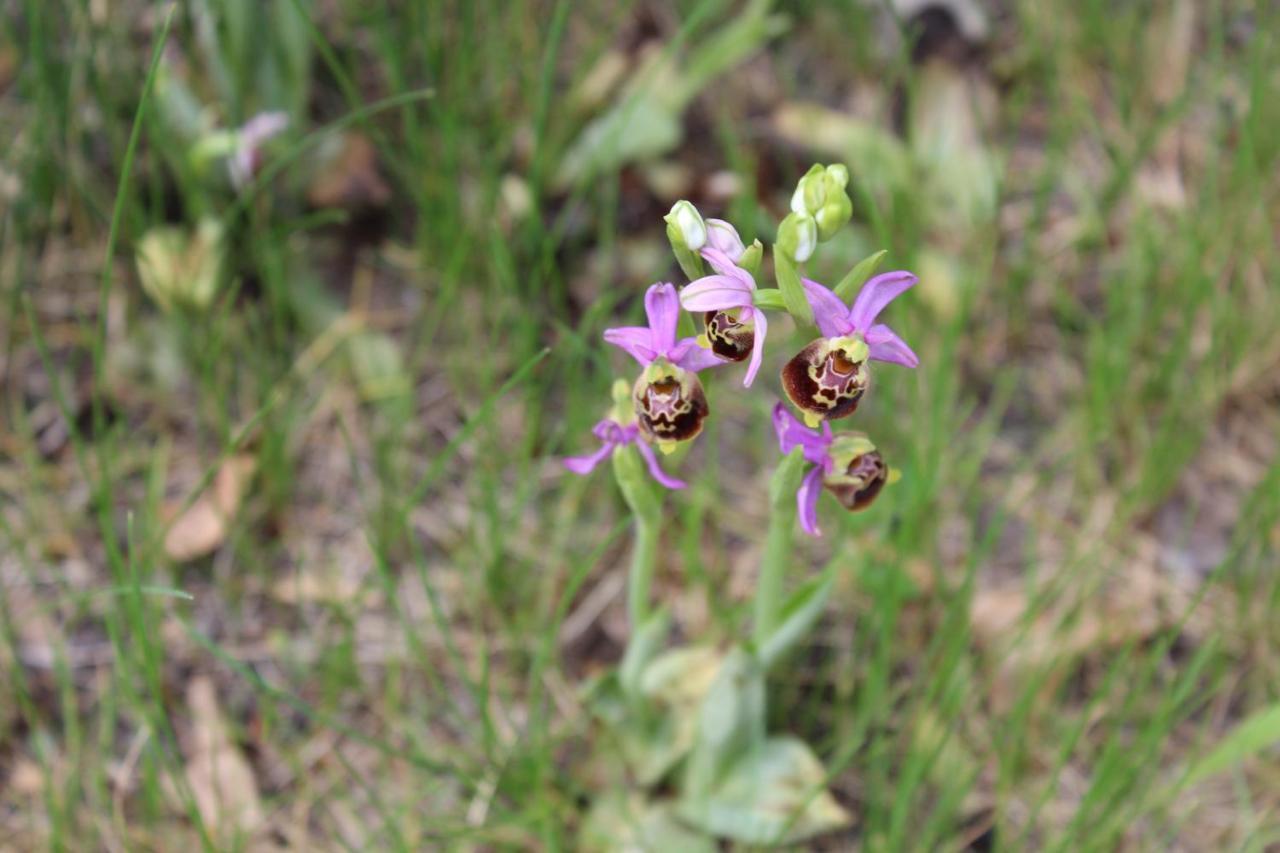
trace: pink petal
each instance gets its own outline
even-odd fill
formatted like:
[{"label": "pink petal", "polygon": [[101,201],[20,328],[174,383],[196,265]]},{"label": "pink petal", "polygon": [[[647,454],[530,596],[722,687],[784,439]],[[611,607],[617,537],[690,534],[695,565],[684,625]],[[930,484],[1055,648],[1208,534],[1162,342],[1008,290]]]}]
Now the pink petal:
[{"label": "pink petal", "polygon": [[732,224],[720,219],[708,218],[705,222],[707,233],[707,240],[708,246],[727,255],[734,264],[745,253],[745,246],[740,236]]},{"label": "pink petal", "polygon": [[700,278],[682,289],[680,295],[680,302],[687,311],[694,312],[717,311],[732,308],[752,305],[752,288],[736,278],[723,275],[714,275]]},{"label": "pink petal", "polygon": [[909,346],[894,332],[887,325],[878,324],[871,327],[866,336],[869,349],[869,357],[875,360],[897,364],[912,368],[918,367],[919,359]]},{"label": "pink petal", "polygon": [[665,354],[676,344],[676,332],[680,309],[678,296],[673,285],[669,283],[658,283],[649,287],[645,296],[645,305],[650,329],[652,333],[652,349],[659,354]]},{"label": "pink petal", "polygon": [[685,488],[687,484],[683,481],[667,475],[661,468],[652,447],[641,440],[636,442],[636,446],[646,463],[651,476],[658,482],[666,488],[676,490]]},{"label": "pink petal", "polygon": [[711,350],[698,346],[694,338],[685,338],[672,351],[679,352],[678,356],[672,359],[677,366],[693,372],[698,372],[706,368],[724,365],[730,363],[714,354]]},{"label": "pink petal", "polygon": [[563,458],[562,463],[568,470],[581,475],[589,474],[597,465],[611,454],[616,446],[612,444],[605,444],[597,451],[588,455],[569,457]]},{"label": "pink petal", "polygon": [[804,446],[806,439],[814,438],[813,433],[798,419],[791,413],[783,403],[779,402],[775,405],[772,416],[775,433],[778,439],[780,451],[785,455],[798,446]]},{"label": "pink petal", "polygon": [[750,289],[755,289],[755,283],[750,273],[738,266],[730,255],[716,248],[707,247],[702,250],[701,254],[718,274],[735,279],[745,285]]},{"label": "pink petal", "polygon": [[816,507],[818,498],[821,492],[823,475],[822,467],[814,467],[805,476],[797,493],[797,510],[801,526],[805,533],[814,536],[821,536],[821,532],[818,526]]},{"label": "pink petal", "polygon": [[914,285],[918,280],[916,276],[906,271],[892,271],[874,277],[863,285],[848,315],[854,329],[865,332],[869,329],[883,309],[900,294]]},{"label": "pink petal", "polygon": [[767,320],[763,311],[751,308],[754,320],[754,338],[752,352],[743,383],[744,387],[750,387],[761,365],[763,355],[765,338],[767,333]]},{"label": "pink petal", "polygon": [[634,357],[642,366],[646,366],[656,358],[656,354],[653,348],[651,330],[644,327],[618,327],[605,330],[603,336],[605,341],[621,348]]},{"label": "pink petal", "polygon": [[854,327],[848,321],[849,309],[835,293],[817,282],[807,279],[802,279],[805,294],[813,310],[815,322],[823,336],[829,338],[840,337],[850,333]]}]

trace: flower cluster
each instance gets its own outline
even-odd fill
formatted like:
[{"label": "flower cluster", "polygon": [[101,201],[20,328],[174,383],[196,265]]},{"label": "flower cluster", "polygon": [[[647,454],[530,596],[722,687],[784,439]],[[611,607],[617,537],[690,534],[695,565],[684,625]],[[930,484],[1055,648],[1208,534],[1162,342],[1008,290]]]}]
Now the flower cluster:
[{"label": "flower cluster", "polygon": [[[785,363],[780,374],[782,390],[804,419],[796,419],[781,402],[774,409],[774,425],[782,453],[799,449],[810,466],[796,494],[800,525],[810,535],[819,535],[816,506],[823,487],[850,511],[866,508],[894,476],[872,441],[862,432],[833,433],[830,422],[852,416],[870,386],[872,360],[916,368],[919,358],[879,316],[893,300],[916,283],[915,275],[902,270],[869,277],[850,305],[841,296],[872,272],[878,256],[859,265],[835,291],[800,275],[797,269],[851,217],[851,205],[845,190],[849,176],[845,166],[814,166],[799,182],[773,248],[778,289],[763,290],[757,284],[764,248],[758,240],[747,246],[734,226],[720,219],[704,219],[691,202],[679,201],[665,218],[668,236],[678,263],[691,282],[678,292],[670,282],[650,285],[644,300],[648,326],[608,328],[603,339],[629,353],[643,368],[626,395],[631,407],[619,406],[593,430],[603,444],[595,454],[565,459],[566,468],[583,475],[620,447],[634,445],[643,456],[654,479],[670,489],[686,485],[662,472],[653,449],[666,453],[698,435],[711,411],[698,373],[707,368],[747,361],[743,387],[751,387],[763,362],[768,325],[767,311],[785,307],[802,328],[816,327],[818,336]],[[702,321],[703,333],[696,336],[678,336],[681,307]]]}]

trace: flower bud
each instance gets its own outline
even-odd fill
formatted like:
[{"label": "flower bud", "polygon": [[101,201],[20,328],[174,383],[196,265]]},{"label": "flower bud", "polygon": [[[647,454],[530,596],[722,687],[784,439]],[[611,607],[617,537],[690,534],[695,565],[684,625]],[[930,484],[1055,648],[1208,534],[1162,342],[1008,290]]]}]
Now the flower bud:
[{"label": "flower bud", "polygon": [[665,217],[667,236],[676,258],[682,270],[691,281],[701,277],[703,273],[702,261],[698,253],[707,243],[708,235],[708,228],[695,206],[687,200],[679,200]]},{"label": "flower bud", "polygon": [[708,228],[696,207],[688,200],[679,200],[664,218],[667,223],[667,232],[674,249],[683,248],[696,253],[708,242]]},{"label": "flower bud", "polygon": [[625,379],[617,378],[611,386],[611,397],[613,405],[610,410],[609,418],[615,422],[624,425],[634,422],[635,418],[634,411],[634,406],[631,399],[631,385]]},{"label": "flower bud", "polygon": [[225,248],[222,223],[215,219],[202,219],[194,233],[177,226],[162,226],[150,229],[138,243],[136,261],[140,281],[144,290],[166,313],[178,308],[207,309],[216,294]]},{"label": "flower bud", "polygon": [[811,216],[816,221],[818,241],[826,241],[848,222],[852,214],[852,204],[846,192],[849,176],[848,168],[841,164],[833,164],[825,167],[815,164],[799,182],[792,198],[791,207],[796,214]]},{"label": "flower bud", "polygon": [[667,451],[676,443],[694,438],[699,434],[709,409],[701,383],[696,374],[675,365],[660,357],[650,364],[638,378],[632,390],[634,408],[640,429],[657,443],[660,449]]},{"label": "flower bud", "polygon": [[729,223],[723,220],[713,218],[705,220],[706,230],[706,245],[723,252],[737,264],[745,251],[744,243],[735,228]]},{"label": "flower bud", "polygon": [[815,163],[799,181],[791,200],[791,208],[794,213],[812,216],[825,204],[826,190],[825,171],[821,165]]},{"label": "flower bud", "polygon": [[758,277],[763,257],[763,245],[757,238],[750,246],[746,247],[742,255],[736,262],[738,266],[750,274],[754,279]]},{"label": "flower bud", "polygon": [[813,218],[806,214],[792,212],[787,216],[779,226],[777,246],[798,263],[805,262],[811,257],[817,242],[817,227]]}]

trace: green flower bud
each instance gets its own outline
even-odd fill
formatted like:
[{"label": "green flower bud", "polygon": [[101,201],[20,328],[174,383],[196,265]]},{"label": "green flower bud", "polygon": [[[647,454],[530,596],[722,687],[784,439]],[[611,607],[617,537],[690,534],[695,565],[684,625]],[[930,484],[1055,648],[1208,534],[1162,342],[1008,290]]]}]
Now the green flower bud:
[{"label": "green flower bud", "polygon": [[806,262],[812,255],[818,239],[816,222],[811,216],[793,212],[787,216],[779,226],[777,246],[798,263]]},{"label": "green flower bud", "polygon": [[813,216],[825,203],[826,193],[825,170],[820,164],[814,164],[798,183],[791,201],[791,210],[797,214]]},{"label": "green flower bud", "polygon": [[664,218],[668,225],[668,235],[673,244],[696,252],[705,245],[707,238],[706,224],[695,206],[687,200],[679,200]]},{"label": "green flower bud", "polygon": [[701,277],[703,273],[701,261],[698,253],[707,242],[707,227],[697,208],[688,200],[679,200],[664,218],[667,225],[666,232],[678,262],[685,273],[691,280]]},{"label": "green flower bud", "polygon": [[618,378],[612,383],[611,394],[613,404],[609,416],[611,420],[623,425],[633,423],[635,419],[634,406],[631,397],[633,385],[624,379]]},{"label": "green flower bud", "polygon": [[791,200],[791,206],[794,213],[813,217],[817,226],[817,240],[824,241],[829,239],[852,218],[852,205],[846,192],[849,176],[848,168],[841,164],[835,164],[825,167],[815,164],[799,182]]},{"label": "green flower bud", "polygon": [[737,262],[737,266],[745,270],[754,278],[758,277],[762,262],[763,250],[763,244],[757,239],[749,246],[745,250]]}]

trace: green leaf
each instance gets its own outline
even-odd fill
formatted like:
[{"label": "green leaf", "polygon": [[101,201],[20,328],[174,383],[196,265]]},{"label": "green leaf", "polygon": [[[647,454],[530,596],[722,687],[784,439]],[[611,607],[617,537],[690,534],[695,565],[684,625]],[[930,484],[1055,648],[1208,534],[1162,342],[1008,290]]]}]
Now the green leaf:
[{"label": "green leaf", "polygon": [[850,825],[851,816],[826,790],[826,772],[806,744],[794,738],[775,738],[763,743],[760,748],[741,757],[713,792],[703,798],[687,798],[680,803],[678,814],[694,826],[711,834],[747,844],[791,844]]},{"label": "green leaf", "polygon": [[854,266],[850,271],[835,287],[834,291],[841,300],[847,303],[851,302],[856,291],[876,272],[887,253],[887,250],[881,250],[864,259]]},{"label": "green leaf", "polygon": [[626,740],[630,757],[629,763],[642,786],[656,784],[687,756],[695,743],[700,708],[720,668],[723,656],[711,647],[693,647],[672,650],[657,657],[645,668],[640,680],[639,693],[648,702],[653,721],[643,732]]},{"label": "green leaf", "polygon": [[713,853],[717,848],[713,841],[682,824],[677,818],[670,803],[650,803],[641,795],[614,788],[595,800],[582,826],[578,840],[578,849],[597,851],[660,851],[667,853]]},{"label": "green leaf", "polygon": [[763,745],[765,738],[765,693],[764,674],[757,660],[743,649],[735,648],[726,657],[699,710],[695,743],[689,759],[684,790],[694,798],[705,796],[717,787],[731,766],[744,755],[754,753]]},{"label": "green leaf", "polygon": [[348,343],[348,352],[358,388],[363,398],[369,401],[408,396],[412,389],[412,382],[405,368],[401,352],[395,341],[383,333],[366,331],[352,337]]},{"label": "green leaf", "polygon": [[812,326],[814,322],[811,307],[805,295],[797,267],[792,259],[783,251],[779,251],[775,245],[774,256],[775,274],[785,308],[801,326]]},{"label": "green leaf", "polygon": [[827,575],[811,579],[794,592],[783,607],[779,617],[780,624],[765,641],[757,653],[763,668],[767,671],[787,655],[811,629],[823,612],[833,584],[833,576]]},{"label": "green leaf", "polygon": [[1187,775],[1183,784],[1189,786],[1238,764],[1280,741],[1280,703],[1257,712],[1239,724],[1206,755],[1197,761]]},{"label": "green leaf", "polygon": [[659,156],[676,147],[681,139],[680,108],[646,92],[641,92],[616,104],[607,112],[588,124],[563,158],[557,180],[561,186],[580,185],[601,174],[614,171],[627,163]]},{"label": "green leaf", "polygon": [[619,681],[628,698],[638,697],[640,693],[641,676],[645,669],[657,655],[666,639],[669,628],[670,620],[668,611],[664,608],[652,613],[648,618],[635,632],[628,645],[619,668]]}]

